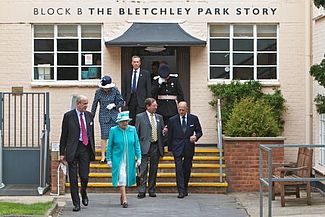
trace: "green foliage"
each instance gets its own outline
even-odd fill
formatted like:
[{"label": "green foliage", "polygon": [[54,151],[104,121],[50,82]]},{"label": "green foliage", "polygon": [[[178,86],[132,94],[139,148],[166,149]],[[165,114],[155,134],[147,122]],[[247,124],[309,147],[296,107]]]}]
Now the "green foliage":
[{"label": "green foliage", "polygon": [[321,6],[325,8],[325,0],[314,0],[314,5],[318,8],[322,7]]},{"label": "green foliage", "polygon": [[15,216],[27,215],[45,215],[47,212],[52,206],[52,202],[40,203],[28,204],[24,204],[8,202],[0,202],[0,216],[7,215]]},{"label": "green foliage", "polygon": [[263,100],[257,100],[248,97],[243,99],[237,103],[235,103],[234,107],[230,115],[229,120],[225,126],[225,134],[229,136],[237,137],[241,136],[242,137],[267,137],[278,136],[280,133],[280,129],[278,125],[277,121],[271,107],[267,101]]},{"label": "green foliage", "polygon": [[325,96],[320,94],[317,94],[317,95],[314,100],[314,101],[316,104],[317,112],[320,114],[324,114],[325,112]]},{"label": "green foliage", "polygon": [[[310,73],[321,86],[325,87],[325,59],[323,59],[321,63],[311,66],[310,71]],[[315,97],[314,101],[316,104],[316,106],[318,113],[322,114],[325,113],[325,96],[319,94]],[[325,0],[324,1],[325,3]]]},{"label": "green foliage", "polygon": [[262,97],[262,86],[259,82],[255,81],[250,81],[243,83],[242,83],[238,81],[233,81],[229,84],[222,84],[210,85],[209,87],[213,94],[214,98],[209,104],[215,107],[216,107],[217,103],[217,99],[221,99],[222,115],[223,125],[224,123],[225,125],[229,118],[229,116],[233,108],[235,102],[239,101],[241,99],[246,97],[250,97],[258,99],[258,98]]},{"label": "green foliage", "polygon": [[235,103],[240,101],[240,100],[248,97],[254,100],[264,100],[271,108],[271,113],[277,122],[278,128],[282,131],[284,126],[283,113],[285,110],[285,105],[284,107],[285,100],[282,95],[280,90],[275,90],[274,93],[266,94],[262,92],[262,86],[260,82],[254,81],[250,81],[243,83],[238,81],[234,81],[229,84],[222,84],[210,85],[209,87],[213,94],[214,98],[209,104],[212,106],[216,107],[217,99],[221,99],[222,121],[223,125],[226,126],[233,109]]}]

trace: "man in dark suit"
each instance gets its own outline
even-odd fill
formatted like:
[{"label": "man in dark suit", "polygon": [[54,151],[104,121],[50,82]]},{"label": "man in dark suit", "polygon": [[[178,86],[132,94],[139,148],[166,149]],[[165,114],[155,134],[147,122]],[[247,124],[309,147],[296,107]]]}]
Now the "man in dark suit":
[{"label": "man in dark suit", "polygon": [[[142,159],[140,167],[141,181],[138,187],[138,198],[140,199],[146,197],[146,191],[147,181],[148,181],[148,191],[150,197],[156,197],[156,179],[158,167],[159,160],[160,156],[163,156],[163,146],[162,142],[167,130],[164,126],[163,117],[160,115],[155,113],[157,109],[157,103],[155,99],[151,98],[147,98],[145,101],[146,111],[136,115],[136,124],[135,124],[139,138],[141,147]],[[147,178],[148,168],[148,164],[150,160],[149,181]]]},{"label": "man in dark suit", "polygon": [[174,158],[175,165],[176,169],[176,177],[178,192],[178,198],[183,198],[188,195],[188,183],[190,178],[192,165],[192,161],[194,153],[195,148],[195,144],[202,135],[202,131],[200,123],[198,117],[194,115],[187,112],[188,110],[187,103],[183,101],[178,104],[178,112],[180,113],[174,116],[169,119],[168,128],[168,145],[169,151],[172,151]]},{"label": "man in dark suit", "polygon": [[89,165],[91,160],[95,160],[95,146],[94,139],[93,118],[90,112],[86,111],[88,104],[88,100],[85,96],[79,95],[76,98],[76,108],[64,114],[62,125],[62,129],[60,141],[60,160],[68,162],[70,189],[72,201],[74,206],[73,211],[80,211],[80,201],[78,185],[78,178],[77,174],[79,173],[81,184],[81,193],[83,205],[88,206],[88,199],[86,190],[88,185]]},{"label": "man in dark suit", "polygon": [[149,71],[140,68],[141,64],[140,56],[133,56],[131,64],[133,68],[131,72],[126,73],[124,80],[124,84],[122,92],[123,97],[125,101],[125,105],[128,106],[128,110],[130,111],[130,117],[133,120],[129,122],[134,126],[136,113],[137,114],[142,112],[146,110],[144,104],[145,99],[151,97],[151,76]]}]

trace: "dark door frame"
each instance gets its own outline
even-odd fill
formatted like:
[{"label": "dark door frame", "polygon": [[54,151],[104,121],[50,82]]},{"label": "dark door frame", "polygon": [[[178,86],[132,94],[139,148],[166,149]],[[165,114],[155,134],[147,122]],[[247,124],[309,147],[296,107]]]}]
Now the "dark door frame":
[{"label": "dark door frame", "polygon": [[[188,108],[190,108],[190,47],[175,47],[176,49],[176,64],[177,72],[179,76],[179,80],[181,84],[184,94],[184,98],[188,105]],[[140,47],[121,47],[121,89],[123,90],[125,84],[124,83],[124,77],[125,73],[130,73],[130,72],[132,68],[131,63],[131,59],[133,55],[139,55],[139,49],[144,49],[144,47],[138,48]],[[146,69],[149,70],[151,69]]]}]

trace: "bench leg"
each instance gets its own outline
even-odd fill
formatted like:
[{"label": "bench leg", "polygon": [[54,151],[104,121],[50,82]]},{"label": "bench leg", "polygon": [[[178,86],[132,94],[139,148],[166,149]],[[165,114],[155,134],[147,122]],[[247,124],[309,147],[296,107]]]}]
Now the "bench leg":
[{"label": "bench leg", "polygon": [[299,186],[296,186],[296,198],[300,198],[300,190]]},{"label": "bench leg", "polygon": [[280,188],[281,194],[281,206],[284,207],[285,207],[285,187],[283,182],[280,182],[280,186],[281,190]]},{"label": "bench leg", "polygon": [[307,192],[307,204],[310,205],[311,205],[311,185],[309,181],[307,184],[307,190],[306,188]]},{"label": "bench leg", "polygon": [[272,182],[272,200],[275,200],[275,182]]}]

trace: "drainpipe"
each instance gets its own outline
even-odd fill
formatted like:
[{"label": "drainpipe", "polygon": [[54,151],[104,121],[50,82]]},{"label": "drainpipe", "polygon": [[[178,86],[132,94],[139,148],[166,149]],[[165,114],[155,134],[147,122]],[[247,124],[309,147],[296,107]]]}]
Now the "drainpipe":
[{"label": "drainpipe", "polygon": [[313,80],[309,73],[310,68],[312,61],[312,11],[313,9],[311,0],[305,0],[305,71],[306,93],[306,104],[305,110],[306,108],[306,125],[305,130],[306,134],[306,138],[305,140],[306,144],[312,144],[313,142]]}]

